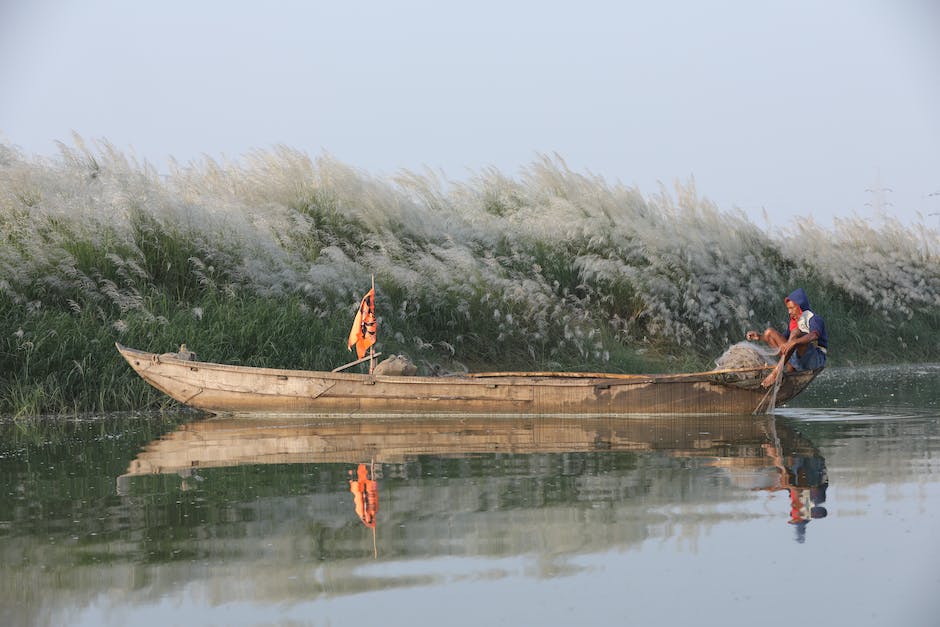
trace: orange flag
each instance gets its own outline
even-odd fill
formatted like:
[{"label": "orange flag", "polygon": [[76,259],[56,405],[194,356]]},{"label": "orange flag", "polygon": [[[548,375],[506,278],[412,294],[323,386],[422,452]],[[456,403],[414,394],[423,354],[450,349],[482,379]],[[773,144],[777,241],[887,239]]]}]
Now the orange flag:
[{"label": "orange flag", "polygon": [[368,348],[376,343],[376,325],[374,303],[374,287],[363,297],[348,338],[347,346],[350,351],[354,345],[360,359],[364,357]]}]

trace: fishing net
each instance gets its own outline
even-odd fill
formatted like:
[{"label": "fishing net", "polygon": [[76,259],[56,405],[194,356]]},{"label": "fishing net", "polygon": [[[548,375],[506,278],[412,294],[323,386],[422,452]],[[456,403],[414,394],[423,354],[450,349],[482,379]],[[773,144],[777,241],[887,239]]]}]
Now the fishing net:
[{"label": "fishing net", "polygon": [[773,365],[776,361],[778,353],[775,349],[765,347],[749,342],[739,342],[728,348],[716,361],[716,366],[720,369],[755,368]]},{"label": "fishing net", "polygon": [[[719,369],[758,368],[773,366],[776,362],[779,354],[778,350],[748,342],[740,342],[729,347],[715,362]],[[753,413],[764,413],[773,414],[775,409],[777,393],[781,382],[779,374],[774,382],[755,409]]]},{"label": "fishing net", "polygon": [[374,374],[378,375],[401,376],[412,376],[417,374],[417,368],[410,358],[406,355],[393,355],[389,357],[378,364],[374,370]]}]

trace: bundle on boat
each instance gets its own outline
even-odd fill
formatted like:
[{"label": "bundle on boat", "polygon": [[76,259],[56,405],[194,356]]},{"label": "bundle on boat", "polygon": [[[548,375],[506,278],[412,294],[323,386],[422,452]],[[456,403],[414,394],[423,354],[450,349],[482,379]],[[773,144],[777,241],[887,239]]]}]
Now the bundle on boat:
[{"label": "bundle on boat", "polygon": [[729,347],[715,362],[717,369],[724,370],[743,371],[736,376],[743,377],[750,377],[749,369],[761,369],[770,367],[774,365],[779,354],[777,350],[760,346],[750,342],[739,342]]},{"label": "bundle on boat", "polygon": [[417,376],[418,368],[408,356],[403,354],[399,355],[394,354],[379,363],[374,370],[374,375],[399,376]]}]

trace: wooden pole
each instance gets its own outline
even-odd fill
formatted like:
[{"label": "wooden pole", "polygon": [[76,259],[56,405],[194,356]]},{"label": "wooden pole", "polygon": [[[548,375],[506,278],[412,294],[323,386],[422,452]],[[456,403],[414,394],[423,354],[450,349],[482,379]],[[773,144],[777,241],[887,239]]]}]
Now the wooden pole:
[{"label": "wooden pole", "polygon": [[[331,372],[338,372],[345,369],[363,362],[367,360],[372,359],[372,355],[364,357],[348,363],[333,369]],[[379,356],[383,353],[377,352],[374,356]]]},{"label": "wooden pole", "polygon": [[[377,339],[377,324],[375,302],[375,295],[374,290],[375,286],[374,277],[374,273],[371,276],[372,285],[373,301],[372,303],[373,307],[373,315],[376,331],[376,341]],[[374,368],[374,346],[370,346],[369,365],[369,374],[373,374]]]},{"label": "wooden pole", "polygon": [[[374,559],[377,559],[377,516],[378,512],[376,508],[376,517],[373,522],[374,524],[372,528],[373,536],[373,541]],[[376,481],[374,473],[375,463],[373,456],[370,463],[370,479],[374,482]],[[378,489],[376,483],[376,495]]]}]

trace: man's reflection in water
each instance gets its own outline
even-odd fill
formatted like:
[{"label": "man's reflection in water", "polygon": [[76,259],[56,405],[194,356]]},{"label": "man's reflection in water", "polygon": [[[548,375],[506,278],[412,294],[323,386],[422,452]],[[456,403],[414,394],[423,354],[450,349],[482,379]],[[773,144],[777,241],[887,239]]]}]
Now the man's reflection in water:
[{"label": "man's reflection in water", "polygon": [[772,491],[784,489],[788,490],[790,499],[790,518],[787,523],[794,525],[796,530],[796,541],[802,544],[805,540],[806,526],[812,520],[826,517],[828,512],[822,504],[825,503],[828,480],[824,459],[817,454],[806,454],[794,453],[784,456],[775,444],[764,444],[764,449],[773,462],[779,474],[778,481],[767,490]]},{"label": "man's reflection in water", "polygon": [[365,463],[359,463],[357,470],[357,478],[349,481],[350,491],[353,495],[357,515],[366,526],[374,529],[376,525],[376,516],[378,509],[378,501],[377,482],[373,479],[369,479],[370,474],[374,479],[374,463],[371,472]]}]

